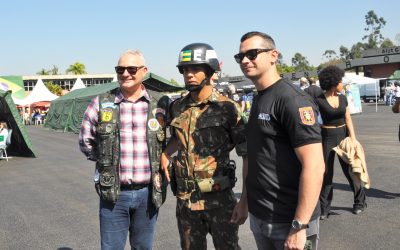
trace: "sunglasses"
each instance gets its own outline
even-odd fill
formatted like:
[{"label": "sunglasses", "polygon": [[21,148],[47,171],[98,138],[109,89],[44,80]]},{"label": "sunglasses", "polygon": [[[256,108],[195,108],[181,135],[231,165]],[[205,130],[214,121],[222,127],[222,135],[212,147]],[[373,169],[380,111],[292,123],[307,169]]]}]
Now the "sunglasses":
[{"label": "sunglasses", "polygon": [[135,75],[139,69],[143,68],[145,66],[138,66],[140,67],[134,66],[129,66],[125,67],[121,66],[116,66],[115,69],[116,73],[121,75],[122,74],[127,70],[130,75]]},{"label": "sunglasses", "polygon": [[273,50],[275,49],[251,49],[243,53],[239,53],[233,56],[235,57],[236,62],[240,64],[244,58],[245,57],[246,57],[250,60],[255,60],[257,58],[258,54],[264,52],[268,52]]}]

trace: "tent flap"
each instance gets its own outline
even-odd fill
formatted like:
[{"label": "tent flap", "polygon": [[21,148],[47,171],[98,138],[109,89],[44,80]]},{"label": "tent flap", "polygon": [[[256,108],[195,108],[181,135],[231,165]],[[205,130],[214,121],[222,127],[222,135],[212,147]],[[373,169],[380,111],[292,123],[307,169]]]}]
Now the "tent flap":
[{"label": "tent flap", "polygon": [[0,120],[8,122],[7,123],[13,131],[12,133],[11,144],[7,149],[8,155],[13,155],[31,157],[36,157],[31,141],[24,125],[21,117],[11,96],[11,91],[4,92],[0,90]]}]

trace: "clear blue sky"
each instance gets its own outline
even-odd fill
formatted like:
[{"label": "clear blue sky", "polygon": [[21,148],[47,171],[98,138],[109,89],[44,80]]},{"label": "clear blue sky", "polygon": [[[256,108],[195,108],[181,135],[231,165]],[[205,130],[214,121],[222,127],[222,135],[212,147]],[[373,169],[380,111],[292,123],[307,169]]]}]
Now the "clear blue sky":
[{"label": "clear blue sky", "polygon": [[383,35],[399,45],[395,38],[396,34],[400,33],[400,1],[396,0],[342,0],[326,1],[316,0],[304,1],[229,0],[225,1],[211,0],[192,1],[176,0],[129,0],[117,1],[95,0],[71,0],[59,1],[41,0],[29,1],[17,0],[7,1],[0,2],[1,13],[0,31],[2,35],[0,42],[0,75],[34,75],[43,68],[50,69],[55,64],[63,74],[68,66],[78,61],[85,64],[88,73],[112,73],[120,54],[127,49],[138,49],[144,52],[149,70],[167,79],[173,78],[182,83],[182,78],[175,67],[180,49],[189,43],[198,42],[206,42],[213,46],[223,64],[223,73],[233,76],[242,74],[232,56],[238,51],[240,37],[246,32],[256,30],[270,34],[275,40],[279,51],[283,54],[283,61],[290,65],[292,56],[298,51],[314,66],[324,61],[322,54],[328,49],[334,49],[339,55],[339,47],[343,45],[349,48],[365,35],[365,16],[369,10],[374,10],[379,17],[383,17],[388,22],[382,31]]}]

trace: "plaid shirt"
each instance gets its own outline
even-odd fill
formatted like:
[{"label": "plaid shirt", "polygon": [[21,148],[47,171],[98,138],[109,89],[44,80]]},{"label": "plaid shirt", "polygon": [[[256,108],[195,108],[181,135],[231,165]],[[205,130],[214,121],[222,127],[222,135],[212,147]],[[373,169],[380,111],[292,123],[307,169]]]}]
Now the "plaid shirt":
[{"label": "plaid shirt", "polygon": [[[150,183],[151,171],[146,137],[147,115],[150,97],[143,86],[142,95],[136,102],[131,102],[125,99],[120,91],[117,92],[114,103],[119,104],[120,110],[120,162],[119,175],[121,184],[145,184]],[[96,160],[96,126],[98,125],[99,97],[97,96],[90,103],[84,115],[79,136],[79,140],[80,150],[87,156],[89,160]]]}]

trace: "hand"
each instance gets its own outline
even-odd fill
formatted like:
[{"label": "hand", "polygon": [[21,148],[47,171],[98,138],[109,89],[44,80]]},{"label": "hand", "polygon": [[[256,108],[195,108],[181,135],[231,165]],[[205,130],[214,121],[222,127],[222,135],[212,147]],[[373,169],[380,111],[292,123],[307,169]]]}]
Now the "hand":
[{"label": "hand", "polygon": [[305,246],[306,240],[306,229],[298,230],[291,229],[287,238],[284,245],[284,250],[303,250]]},{"label": "hand", "polygon": [[240,225],[242,225],[246,220],[248,216],[248,208],[247,199],[243,198],[235,205],[235,208],[234,208],[230,222],[230,223],[234,223]]},{"label": "hand", "polygon": [[161,168],[163,171],[166,178],[169,184],[170,180],[170,179],[168,167],[170,163],[170,161],[168,157],[167,157],[165,153],[162,153],[161,156]]}]

